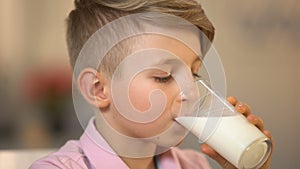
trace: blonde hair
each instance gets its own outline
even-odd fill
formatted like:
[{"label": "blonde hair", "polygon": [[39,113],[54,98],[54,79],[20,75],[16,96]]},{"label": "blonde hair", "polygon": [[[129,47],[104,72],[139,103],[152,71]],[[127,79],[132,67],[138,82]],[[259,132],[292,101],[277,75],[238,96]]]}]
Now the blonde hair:
[{"label": "blonde hair", "polygon": [[[212,24],[206,16],[200,4],[193,0],[123,0],[119,2],[119,0],[75,0],[75,9],[71,11],[66,21],[67,23],[67,42],[71,65],[74,66],[81,49],[90,36],[106,24],[121,17],[131,14],[147,12],[157,12],[169,14],[180,17],[190,22],[199,28],[207,37],[211,41],[213,41],[214,35],[214,28]],[[120,61],[121,59],[109,57],[110,60],[103,60],[105,64],[110,63],[110,66],[106,65],[104,69],[109,72],[113,72],[116,66]],[[124,49],[124,44],[115,46],[117,47],[115,48]],[[122,50],[114,50],[109,53],[119,52]],[[116,53],[112,56],[118,56],[118,54]]]}]

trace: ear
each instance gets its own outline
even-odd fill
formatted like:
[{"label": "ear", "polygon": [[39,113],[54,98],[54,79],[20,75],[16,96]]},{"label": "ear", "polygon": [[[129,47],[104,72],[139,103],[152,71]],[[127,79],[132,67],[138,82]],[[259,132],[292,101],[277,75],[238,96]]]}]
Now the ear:
[{"label": "ear", "polygon": [[109,92],[109,84],[105,76],[95,70],[96,69],[90,68],[87,68],[83,69],[78,77],[77,81],[79,89],[81,92],[86,101],[92,105],[99,108],[104,108],[108,107],[110,103]]}]

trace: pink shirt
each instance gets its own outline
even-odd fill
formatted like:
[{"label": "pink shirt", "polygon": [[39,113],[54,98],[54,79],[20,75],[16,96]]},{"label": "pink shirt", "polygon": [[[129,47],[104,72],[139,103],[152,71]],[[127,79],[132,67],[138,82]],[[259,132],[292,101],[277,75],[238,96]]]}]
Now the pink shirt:
[{"label": "pink shirt", "polygon": [[[51,154],[33,163],[30,169],[58,169],[56,168],[65,169],[128,169],[128,166],[122,161],[120,157],[106,150],[95,144],[93,140],[101,141],[108,146],[106,142],[96,129],[94,125],[94,118],[92,118],[89,123],[84,133],[78,141],[73,140],[69,141],[62,147],[58,151]],[[174,147],[168,151],[158,156],[159,161],[161,169],[210,169],[209,164],[206,159],[204,155],[192,150],[183,150]]]}]

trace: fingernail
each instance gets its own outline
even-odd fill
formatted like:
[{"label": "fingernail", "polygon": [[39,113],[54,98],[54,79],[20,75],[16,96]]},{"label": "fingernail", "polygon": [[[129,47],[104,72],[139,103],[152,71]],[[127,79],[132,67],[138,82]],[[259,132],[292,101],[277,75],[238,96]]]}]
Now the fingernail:
[{"label": "fingernail", "polygon": [[238,104],[237,107],[239,110],[244,111],[245,111],[245,109],[242,104]]},{"label": "fingernail", "polygon": [[229,96],[228,98],[233,101],[237,101],[236,97],[233,96]]},{"label": "fingernail", "polygon": [[257,118],[253,118],[253,123],[256,124],[258,123],[258,119]]},{"label": "fingernail", "polygon": [[240,103],[236,106],[240,107],[243,107],[243,104]]}]

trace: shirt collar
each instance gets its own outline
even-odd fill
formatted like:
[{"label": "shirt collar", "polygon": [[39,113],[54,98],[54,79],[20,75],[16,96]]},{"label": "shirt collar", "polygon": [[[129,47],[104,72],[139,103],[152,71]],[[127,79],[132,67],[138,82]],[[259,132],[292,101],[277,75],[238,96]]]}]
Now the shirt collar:
[{"label": "shirt collar", "polygon": [[96,129],[94,123],[95,117],[91,118],[86,129],[85,130],[84,134],[81,136],[80,141],[83,151],[90,163],[94,168],[113,168],[124,169],[128,169],[127,165],[121,160],[121,159],[113,150],[105,140],[99,133]]},{"label": "shirt collar", "polygon": [[[92,117],[94,118],[91,118],[86,129],[84,133],[81,137],[79,141],[82,147],[83,151],[86,156],[89,163],[95,168],[112,168],[125,169],[129,169],[128,167],[122,160],[113,150],[110,146],[105,140],[99,133],[96,129],[94,122],[96,117]],[[162,169],[180,169],[180,165],[176,155],[172,149],[158,156],[160,163]]]}]

